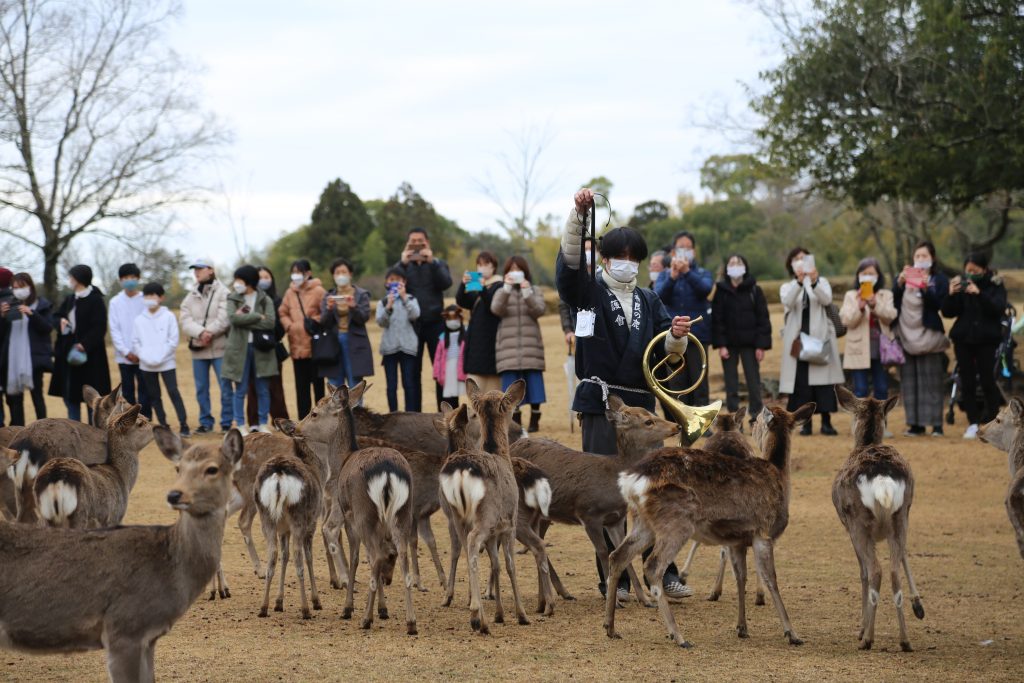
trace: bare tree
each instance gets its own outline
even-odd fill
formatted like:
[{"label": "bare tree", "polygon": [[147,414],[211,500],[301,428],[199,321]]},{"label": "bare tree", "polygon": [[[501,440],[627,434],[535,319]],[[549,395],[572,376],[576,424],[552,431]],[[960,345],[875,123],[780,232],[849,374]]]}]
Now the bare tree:
[{"label": "bare tree", "polygon": [[[148,224],[154,231],[165,225],[168,211],[180,203],[197,199],[203,190],[196,168],[229,138],[212,116],[201,111],[192,90],[194,72],[165,42],[165,28],[181,12],[176,0],[97,0],[79,3],[56,0],[0,0],[0,231],[43,252],[43,280],[47,293],[54,295],[61,253],[77,238],[91,233],[131,244]],[[163,219],[154,226],[146,221]]]}]

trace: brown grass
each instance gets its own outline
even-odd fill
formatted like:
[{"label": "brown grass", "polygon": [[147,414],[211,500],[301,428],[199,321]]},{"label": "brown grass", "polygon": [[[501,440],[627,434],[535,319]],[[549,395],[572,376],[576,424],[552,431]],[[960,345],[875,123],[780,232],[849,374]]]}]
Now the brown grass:
[{"label": "brown grass", "polygon": [[[945,439],[893,440],[911,462],[918,479],[908,547],[927,613],[923,623],[910,617],[910,637],[916,652],[900,654],[888,580],[884,581],[874,652],[856,651],[860,601],[857,561],[830,502],[831,479],[851,446],[847,418],[836,420],[842,436],[795,439],[792,518],[775,556],[782,590],[796,630],[808,643],[798,649],[786,645],[773,607],[753,607],[752,585],[748,584],[749,641],[735,638],[735,587],[728,582],[720,603],[705,602],[719,555],[714,548],[700,552],[690,580],[698,595],[675,606],[683,634],[697,645],[694,650],[678,650],[667,641],[656,611],[629,604],[617,621],[623,641],[605,638],[592,549],[580,527],[555,526],[549,535],[550,552],[576,602],[559,601],[553,618],[532,617],[532,626],[497,625],[488,639],[471,634],[466,603],[465,561],[460,568],[458,607],[441,609],[442,594],[427,554],[420,558],[431,592],[415,595],[420,636],[406,637],[401,620],[377,621],[370,632],[359,630],[357,621],[341,621],[342,592],[323,590],[324,609],[307,623],[300,620],[295,583],[290,579],[285,612],[257,619],[262,587],[251,570],[233,519],[225,536],[224,561],[234,597],[226,601],[199,601],[157,647],[157,672],[162,680],[213,680],[504,679],[659,680],[674,679],[767,680],[941,680],[958,679],[1019,680],[1024,647],[1022,564],[1002,505],[1007,478],[1005,455],[981,444],[960,441],[963,418]],[[5,680],[104,680],[103,653],[38,657],[2,651],[0,659]],[[580,434],[569,434],[566,383],[561,370],[565,349],[555,315],[543,318],[549,370],[542,434],[577,447]],[[128,509],[128,523],[167,524],[176,518],[163,501],[174,471],[152,445],[143,453],[141,472]],[[179,354],[179,380],[195,425],[192,377],[184,346]],[[533,606],[536,587],[532,558],[517,555],[521,586]],[[385,409],[382,372],[367,397],[371,408]],[[321,588],[328,586],[322,544],[313,549]],[[394,586],[388,593],[392,614],[401,615],[401,594]],[[439,514],[433,523],[447,561],[444,522]],[[721,392],[720,363],[713,359],[712,390]],[[778,373],[778,349],[766,360],[766,374]],[[290,368],[286,367],[285,387],[293,407]],[[897,410],[892,431],[902,432],[902,416]],[[51,400],[53,415],[63,415],[63,407]]]}]

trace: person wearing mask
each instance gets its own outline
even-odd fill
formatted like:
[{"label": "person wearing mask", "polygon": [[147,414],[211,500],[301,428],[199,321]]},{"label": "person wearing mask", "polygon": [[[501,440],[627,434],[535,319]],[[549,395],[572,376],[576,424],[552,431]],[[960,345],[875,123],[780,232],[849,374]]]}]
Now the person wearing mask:
[{"label": "person wearing mask", "polygon": [[118,275],[121,291],[111,298],[108,304],[108,320],[115,361],[118,366],[122,395],[131,406],[138,403],[142,406],[142,414],[147,417],[151,417],[151,408],[145,385],[140,374],[138,359],[131,351],[134,320],[146,310],[140,288],[141,271],[135,263],[126,263],[119,266]]},{"label": "person wearing mask", "polygon": [[278,375],[278,364],[275,352],[274,331],[276,316],[273,300],[259,286],[260,275],[257,267],[247,264],[238,268],[234,274],[232,291],[227,298],[227,311],[230,327],[222,368],[222,375],[229,384],[234,403],[233,413],[238,416],[245,415],[245,400],[250,383],[255,383],[257,396],[257,431],[269,432],[270,391],[268,378]]},{"label": "person wearing mask", "polygon": [[462,280],[456,292],[455,301],[458,306],[470,312],[469,321],[464,334],[464,339],[466,348],[464,365],[467,375],[475,381],[482,391],[500,390],[501,380],[497,370],[496,359],[497,332],[501,319],[490,310],[494,294],[502,285],[502,277],[497,273],[498,261],[493,253],[485,250],[478,254],[475,265],[476,272],[480,273],[480,289],[476,291],[466,291],[471,279],[469,272],[464,273]]},{"label": "person wearing mask", "polygon": [[366,325],[370,317],[370,294],[368,290],[357,286],[353,283],[354,268],[351,262],[344,258],[337,258],[331,265],[332,277],[335,285],[322,300],[320,311],[320,323],[325,330],[336,332],[342,352],[337,365],[321,365],[318,373],[334,386],[346,385],[353,388],[362,378],[374,375],[373,356]]},{"label": "person wearing mask", "polygon": [[648,288],[653,290],[656,282],[661,273],[665,270],[667,261],[669,261],[666,250],[657,250],[651,256],[648,265],[648,269],[649,279]]},{"label": "person wearing mask", "polygon": [[[444,329],[442,314],[444,292],[453,284],[447,263],[433,255],[426,229],[415,227],[408,232],[407,241],[399,262],[393,265],[402,267],[405,273],[407,292],[416,298],[420,308],[420,315],[416,323],[418,344],[416,357],[417,369],[415,380],[419,385],[425,348],[429,359],[434,357],[439,338]],[[422,408],[422,389],[418,394],[418,401],[409,410],[419,412]],[[438,411],[442,401],[440,385],[436,389],[436,402]]]},{"label": "person wearing mask", "polygon": [[[501,390],[505,392],[518,378],[526,381],[526,391],[523,402],[531,406],[530,424],[527,431],[532,433],[538,431],[541,414],[540,404],[547,402],[543,374],[545,363],[543,339],[537,319],[544,314],[546,308],[542,293],[531,284],[529,264],[523,256],[513,255],[507,260],[504,269],[503,286],[494,293],[490,310],[501,319],[497,334],[496,349],[496,367],[502,382]],[[517,406],[512,420],[522,425],[521,413]]]},{"label": "person wearing mask", "polygon": [[[25,426],[24,395],[27,391],[32,397],[36,419],[46,418],[46,409],[43,390],[43,373],[53,369],[51,333],[53,329],[52,306],[48,300],[37,296],[33,280],[28,273],[20,272],[13,275],[11,283],[11,301],[0,301],[0,335],[3,339],[0,355],[2,361],[2,383],[10,413],[10,425],[15,426]],[[9,314],[13,311],[18,312],[17,318]]]},{"label": "person wearing mask", "polygon": [[[655,283],[654,290],[664,303],[669,314],[674,317],[685,317],[692,319],[703,316],[703,322],[694,328],[694,334],[705,347],[710,344],[713,322],[708,297],[713,289],[714,279],[711,272],[700,267],[697,262],[695,239],[691,233],[682,230],[673,237],[673,248],[669,269],[662,271]],[[699,349],[695,345],[687,347],[686,367],[670,384],[677,389],[691,386],[697,382],[703,366]],[[692,393],[679,397],[685,404],[701,407],[709,403],[709,383],[707,375]]]},{"label": "person wearing mask", "polygon": [[186,410],[177,385],[176,372],[176,355],[179,339],[178,323],[173,314],[163,304],[166,291],[160,283],[151,282],[146,284],[142,291],[146,310],[133,322],[132,353],[138,360],[142,379],[152,402],[152,408],[160,425],[167,427],[168,423],[162,402],[160,384],[162,380],[177,415],[181,437],[191,437]]},{"label": "person wearing mask", "polygon": [[733,414],[739,409],[739,365],[742,361],[748,396],[747,414],[752,424],[763,408],[760,367],[766,351],[772,348],[772,327],[766,297],[749,270],[748,261],[740,254],[733,254],[727,259],[725,277],[718,282],[713,301],[712,328],[712,345],[717,348],[722,364],[726,390],[726,407]]},{"label": "person wearing mask", "polygon": [[873,258],[864,258],[858,265],[855,277],[855,286],[846,292],[840,312],[840,318],[847,329],[843,368],[852,372],[855,396],[862,399],[869,395],[869,380],[873,389],[873,398],[880,400],[888,399],[888,373],[881,361],[880,342],[882,335],[891,340],[894,335],[890,327],[897,317],[892,292],[884,288],[885,279],[878,261]]},{"label": "person wearing mask", "polygon": [[433,379],[442,386],[442,396],[444,401],[453,408],[459,405],[460,396],[465,394],[465,381],[467,377],[464,367],[465,346],[464,329],[461,309],[455,305],[448,305],[442,313],[446,328],[439,341],[433,364]]},{"label": "person wearing mask", "polygon": [[941,315],[942,306],[949,292],[949,279],[937,269],[934,244],[923,240],[913,249],[912,264],[903,269],[893,290],[894,304],[897,311],[897,326],[906,361],[901,367],[901,392],[908,428],[904,434],[911,437],[924,435],[928,426],[932,426],[932,436],[943,437],[943,410],[946,391],[945,374],[946,351],[949,345]]},{"label": "person wearing mask", "polygon": [[[582,272],[581,237],[594,200],[594,191],[586,188],[576,193],[556,261],[556,284],[560,298],[584,319],[583,329],[577,326],[576,347],[576,375],[581,378],[572,401],[572,409],[581,415],[582,450],[601,455],[617,455],[615,426],[606,418],[607,394],[615,394],[628,405],[655,410],[655,397],[649,391],[642,370],[642,354],[654,336],[670,329],[665,341],[665,352],[685,354],[691,320],[686,316],[671,317],[657,294],[637,285],[639,264],[647,258],[647,246],[640,232],[627,227],[615,228],[604,235],[600,244],[600,269],[592,281],[589,272]],[[666,572],[663,583],[666,595],[672,599],[692,595],[692,590],[683,583],[673,562]],[[617,578],[619,598],[629,598],[628,578],[624,575]],[[603,595],[607,589],[599,561],[599,589]],[[585,313],[594,313],[593,324],[587,326]],[[606,543],[611,547],[611,541],[605,534]]]},{"label": "person wearing mask", "polygon": [[[101,395],[110,393],[111,389],[109,368],[104,340],[107,330],[107,313],[102,292],[92,285],[93,274],[90,266],[79,264],[69,269],[68,285],[72,293],[65,298],[56,314],[58,321],[58,335],[55,347],[55,364],[48,395],[61,397],[66,405],[69,419],[81,421],[82,390],[85,385],[91,386]],[[87,405],[87,415],[91,420],[92,410]]]},{"label": "person wearing mask", "polygon": [[418,348],[418,339],[414,325],[420,313],[417,299],[406,291],[405,271],[400,267],[392,267],[387,271],[385,282],[388,292],[385,299],[378,301],[375,318],[377,323],[383,330],[380,345],[380,351],[385,372],[387,401],[391,412],[398,411],[398,374],[400,369],[407,413],[412,411],[411,406],[420,405],[420,381],[416,364],[416,353]]},{"label": "person wearing mask", "polygon": [[226,390],[222,378],[222,363],[227,341],[229,326],[226,304],[229,289],[217,280],[212,260],[206,257],[194,259],[190,266],[196,285],[185,297],[180,305],[179,318],[182,331],[187,339],[187,345],[191,355],[192,369],[199,412],[199,424],[195,432],[201,434],[212,432],[215,424],[210,395],[210,376],[211,370],[220,388],[221,400],[220,426],[224,432],[231,430],[234,419],[231,389]]},{"label": "person wearing mask", "polygon": [[[274,328],[274,339],[276,343],[274,350],[277,366],[277,374],[267,379],[270,395],[270,403],[269,416],[271,420],[289,418],[283,386],[283,362],[289,355],[282,341],[286,334],[278,316]],[[275,312],[280,308],[283,299],[277,294],[276,280],[272,272],[265,266],[257,266],[259,277],[258,288],[267,295],[273,304]],[[250,431],[257,430],[260,424],[258,405],[257,384],[250,381],[246,399],[246,416]]]},{"label": "person wearing mask", "polygon": [[[964,434],[963,439],[975,439],[980,424],[993,419],[1000,406],[1002,396],[996,383],[995,372],[997,351],[1002,338],[1002,319],[1007,307],[1007,293],[1001,278],[990,271],[988,255],[974,252],[964,262],[963,273],[950,280],[949,294],[942,306],[943,316],[956,319],[950,333],[959,370],[962,405],[970,424]],[[979,380],[986,404],[978,406],[977,391]]]},{"label": "person wearing mask", "polygon": [[[839,357],[838,343],[835,329],[826,309],[832,302],[832,290],[827,278],[820,277],[809,251],[797,246],[787,255],[786,268],[792,279],[781,286],[780,296],[785,312],[783,336],[783,359],[780,377],[780,393],[789,395],[787,410],[791,412],[810,402],[816,403],[816,412],[821,415],[821,434],[831,436],[838,434],[831,423],[831,414],[839,410],[834,386],[845,381]],[[813,365],[799,359],[801,332],[827,344],[829,349],[827,363]],[[800,433],[806,436],[812,433],[811,421],[807,420]]]},{"label": "person wearing mask", "polygon": [[290,285],[283,295],[278,311],[279,319],[288,336],[289,350],[292,359],[299,419],[304,418],[310,411],[313,405],[324,396],[324,383],[312,358],[312,340],[305,320],[310,319],[318,323],[320,319],[321,306],[325,292],[320,279],[313,277],[311,263],[306,259],[299,259],[290,264]]}]

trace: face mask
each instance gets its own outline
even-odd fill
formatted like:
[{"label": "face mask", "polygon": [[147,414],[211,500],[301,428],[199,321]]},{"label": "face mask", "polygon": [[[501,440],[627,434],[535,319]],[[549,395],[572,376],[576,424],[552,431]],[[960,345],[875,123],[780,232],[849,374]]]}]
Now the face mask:
[{"label": "face mask", "polygon": [[448,330],[456,331],[460,329],[462,325],[461,320],[446,320],[446,326]]},{"label": "face mask", "polygon": [[617,281],[623,283],[628,283],[632,281],[636,278],[639,268],[639,263],[637,262],[625,259],[610,259],[609,266],[609,274]]},{"label": "face mask", "polygon": [[158,298],[152,298],[146,297],[145,302],[146,306],[151,310],[155,310],[160,306],[160,302]]},{"label": "face mask", "polygon": [[728,266],[726,271],[728,276],[731,278],[736,279],[742,278],[746,273],[746,267],[741,265],[737,266]]},{"label": "face mask", "polygon": [[244,282],[237,282],[237,281],[233,283],[233,288],[235,292],[239,294],[243,294],[246,292],[247,286]]},{"label": "face mask", "polygon": [[302,284],[306,279],[304,275],[299,273],[293,273],[290,277],[293,284],[297,286]]},{"label": "face mask", "polygon": [[349,285],[351,280],[351,275],[339,275],[334,277],[334,283],[339,287],[344,287]]},{"label": "face mask", "polygon": [[258,288],[265,291],[270,289],[273,283],[273,281],[269,279],[260,279],[258,282]]},{"label": "face mask", "polygon": [[22,288],[16,288],[12,289],[12,293],[14,297],[20,301],[27,300],[31,293],[31,289],[27,287]]},{"label": "face mask", "polygon": [[121,281],[121,285],[124,290],[130,292],[136,290],[139,284],[139,280],[135,279],[127,279]]},{"label": "face mask", "polygon": [[877,283],[878,279],[877,275],[864,274],[860,274],[858,278],[859,283],[869,283],[873,284]]},{"label": "face mask", "polygon": [[483,265],[477,267],[484,280],[489,279],[494,275],[494,268],[491,264]]},{"label": "face mask", "polygon": [[584,255],[585,253],[585,260],[588,267],[592,266],[592,258],[591,253],[589,250],[585,250]]},{"label": "face mask", "polygon": [[933,262],[930,260],[914,260],[914,267],[921,270],[929,270],[932,268]]},{"label": "face mask", "polygon": [[982,280],[984,276],[984,273],[966,273],[967,279],[973,282],[978,282]]}]

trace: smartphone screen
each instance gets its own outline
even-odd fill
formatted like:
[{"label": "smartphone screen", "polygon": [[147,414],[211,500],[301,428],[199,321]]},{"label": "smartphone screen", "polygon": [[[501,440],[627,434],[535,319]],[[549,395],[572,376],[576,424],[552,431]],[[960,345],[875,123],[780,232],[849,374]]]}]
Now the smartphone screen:
[{"label": "smartphone screen", "polygon": [[803,258],[803,269],[805,273],[810,272],[816,270],[816,265],[814,256],[810,254],[806,254]]},{"label": "smartphone screen", "polygon": [[870,299],[874,296],[874,284],[869,282],[860,283],[860,298],[866,301]]}]

